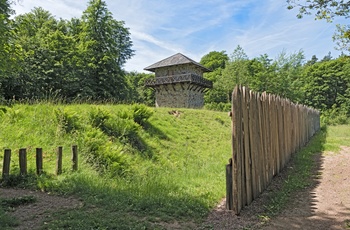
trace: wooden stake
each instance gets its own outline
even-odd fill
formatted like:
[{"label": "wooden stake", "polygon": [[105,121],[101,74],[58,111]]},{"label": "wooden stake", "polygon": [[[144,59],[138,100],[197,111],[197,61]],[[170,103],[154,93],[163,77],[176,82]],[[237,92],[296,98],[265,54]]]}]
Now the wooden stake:
[{"label": "wooden stake", "polygon": [[43,171],[43,161],[42,148],[36,148],[36,171],[37,175],[41,175]]},{"label": "wooden stake", "polygon": [[62,148],[61,146],[57,148],[57,153],[56,168],[56,175],[60,175],[62,172]]},{"label": "wooden stake", "polygon": [[73,171],[77,171],[78,169],[78,156],[77,145],[72,145],[72,169]]},{"label": "wooden stake", "polygon": [[9,175],[10,168],[11,154],[11,150],[9,149],[5,149],[4,154],[3,165],[2,178],[4,179],[8,177]]},{"label": "wooden stake", "polygon": [[27,174],[27,157],[26,150],[27,149],[23,148],[19,150],[19,161],[20,171],[20,175],[24,176],[25,175]]}]

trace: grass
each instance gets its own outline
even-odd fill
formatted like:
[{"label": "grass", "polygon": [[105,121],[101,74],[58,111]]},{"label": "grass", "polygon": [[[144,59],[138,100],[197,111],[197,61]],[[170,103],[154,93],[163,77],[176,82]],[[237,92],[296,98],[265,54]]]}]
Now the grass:
[{"label": "grass", "polygon": [[[0,149],[12,148],[11,171],[9,180],[1,182],[5,185],[34,188],[65,195],[71,195],[81,199],[84,204],[81,208],[56,213],[42,225],[44,229],[162,229],[176,222],[185,229],[201,222],[211,208],[215,206],[225,195],[225,165],[231,154],[231,122],[226,112],[218,112],[203,110],[181,109],[179,117],[169,114],[170,108],[149,108],[153,114],[147,121],[138,119],[129,114],[136,109],[126,105],[90,105],[86,104],[66,105],[46,104],[27,105],[23,104],[6,107],[6,113],[1,114],[0,131]],[[21,148],[27,148],[29,176],[25,177],[16,176],[19,171],[17,151]],[[35,176],[35,150],[38,146],[43,148],[44,162],[44,174],[39,177]],[[70,172],[70,148],[71,144],[77,144],[79,152],[79,172]],[[63,146],[63,174],[55,177],[55,151],[58,146]],[[91,123],[91,114],[102,119],[101,125]],[[0,225],[5,221],[0,219]],[[2,154],[0,160],[2,165]]]},{"label": "grass", "polygon": [[[63,195],[69,195],[81,200],[84,205],[74,210],[63,210],[54,214],[42,224],[42,229],[168,229],[175,224],[184,229],[192,229],[200,224],[209,212],[225,195],[225,165],[231,156],[231,122],[226,112],[218,112],[203,110],[179,109],[180,116],[169,115],[170,108],[149,108],[152,114],[147,121],[143,119],[135,119],[135,107],[127,105],[93,105],[85,104],[65,105],[45,103],[32,105],[20,104],[0,109],[0,150],[7,148],[12,149],[11,169],[10,177],[2,182],[3,186],[13,186],[44,190]],[[271,193],[271,200],[266,207],[266,213],[260,216],[266,220],[280,212],[290,202],[291,194],[309,186],[313,171],[315,155],[325,151],[338,151],[341,145],[349,145],[350,125],[324,127],[299,153],[293,155],[293,169],[288,171],[288,175],[278,191]],[[25,177],[19,176],[18,153],[19,148],[27,148],[29,174]],[[44,174],[39,177],[35,175],[35,150],[38,146],[43,148],[44,162]],[[7,214],[5,206],[0,206],[0,226],[10,229],[19,223]],[[54,176],[56,150],[57,146],[63,146],[63,175]],[[71,157],[70,148],[71,144],[77,144],[79,153],[79,171],[71,172]],[[0,168],[2,168],[2,154],[0,154]]]}]

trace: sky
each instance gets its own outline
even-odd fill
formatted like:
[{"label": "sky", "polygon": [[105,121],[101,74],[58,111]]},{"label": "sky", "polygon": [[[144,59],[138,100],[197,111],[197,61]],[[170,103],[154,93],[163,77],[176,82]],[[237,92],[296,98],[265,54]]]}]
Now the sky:
[{"label": "sky", "polygon": [[[287,10],[286,0],[105,0],[108,8],[116,20],[125,22],[125,26],[129,29],[135,55],[122,67],[127,71],[148,72],[144,68],[161,60],[177,53],[181,53],[198,62],[205,55],[212,51],[224,51],[230,56],[238,45],[242,47],[250,59],[265,54],[274,59],[283,51],[289,54],[302,50],[307,61],[314,55],[321,59],[330,52],[333,57],[338,57],[341,53],[335,49],[335,44],[332,39],[337,23],[346,24],[345,19],[336,19],[333,23],[317,20],[312,16],[306,16],[301,19],[296,19],[297,9]],[[58,19],[80,18],[83,12],[88,6],[88,0],[19,0],[19,4],[11,5],[17,15],[30,12],[34,7],[41,7],[49,12]]]}]

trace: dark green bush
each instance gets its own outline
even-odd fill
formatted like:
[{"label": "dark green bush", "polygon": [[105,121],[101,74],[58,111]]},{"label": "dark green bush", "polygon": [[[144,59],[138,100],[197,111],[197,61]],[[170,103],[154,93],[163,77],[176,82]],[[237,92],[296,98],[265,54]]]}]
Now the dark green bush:
[{"label": "dark green bush", "polygon": [[231,103],[225,103],[222,102],[218,103],[206,103],[204,107],[204,108],[209,110],[220,111],[224,112],[231,111],[231,105],[232,107]]},{"label": "dark green bush", "polygon": [[60,109],[55,109],[54,111],[56,122],[57,120],[59,130],[63,131],[66,133],[70,133],[74,131],[75,130],[79,129],[80,126],[79,121],[79,117],[77,113],[73,111],[69,111],[65,109],[64,110],[59,108]]},{"label": "dark green bush", "polygon": [[89,120],[92,126],[94,127],[98,127],[98,128],[102,126],[106,121],[107,120],[111,117],[111,114],[108,112],[102,109],[98,108],[93,108],[89,113]]},{"label": "dark green bush", "polygon": [[83,139],[81,144],[83,147],[83,152],[85,155],[88,163],[94,167],[98,172],[103,173],[107,173],[112,176],[117,175],[125,175],[128,170],[129,166],[128,159],[127,155],[123,154],[123,148],[122,144],[118,145],[113,145],[111,141],[109,141],[107,136],[100,130],[93,127],[90,131],[86,132]]}]

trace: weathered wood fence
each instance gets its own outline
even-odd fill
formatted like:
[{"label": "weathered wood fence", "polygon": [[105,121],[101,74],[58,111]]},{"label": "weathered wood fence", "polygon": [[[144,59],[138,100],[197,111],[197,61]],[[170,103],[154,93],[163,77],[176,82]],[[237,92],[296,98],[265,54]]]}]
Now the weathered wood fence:
[{"label": "weathered wood fence", "polygon": [[244,87],[239,86],[234,89],[232,96],[232,148],[233,156],[226,168],[227,182],[227,194],[226,207],[238,214],[245,205],[249,205],[267,186],[275,175],[279,173],[286,164],[292,155],[308,142],[313,135],[320,129],[320,116],[319,111],[299,104],[295,104],[287,100],[274,95],[263,93],[261,94],[253,92]]},{"label": "weathered wood fence", "polygon": [[[10,175],[11,153],[11,149],[5,149],[4,152],[2,178],[5,179]],[[26,175],[27,173],[27,149],[23,148],[19,150],[19,163],[20,175]],[[43,153],[42,148],[36,148],[36,174],[40,176],[43,172]],[[56,165],[55,174],[58,175],[62,173],[62,160],[63,146],[62,148],[61,146],[57,148],[56,154]],[[76,145],[72,145],[71,149],[72,151],[72,170],[74,171],[78,170],[78,150]]]}]

